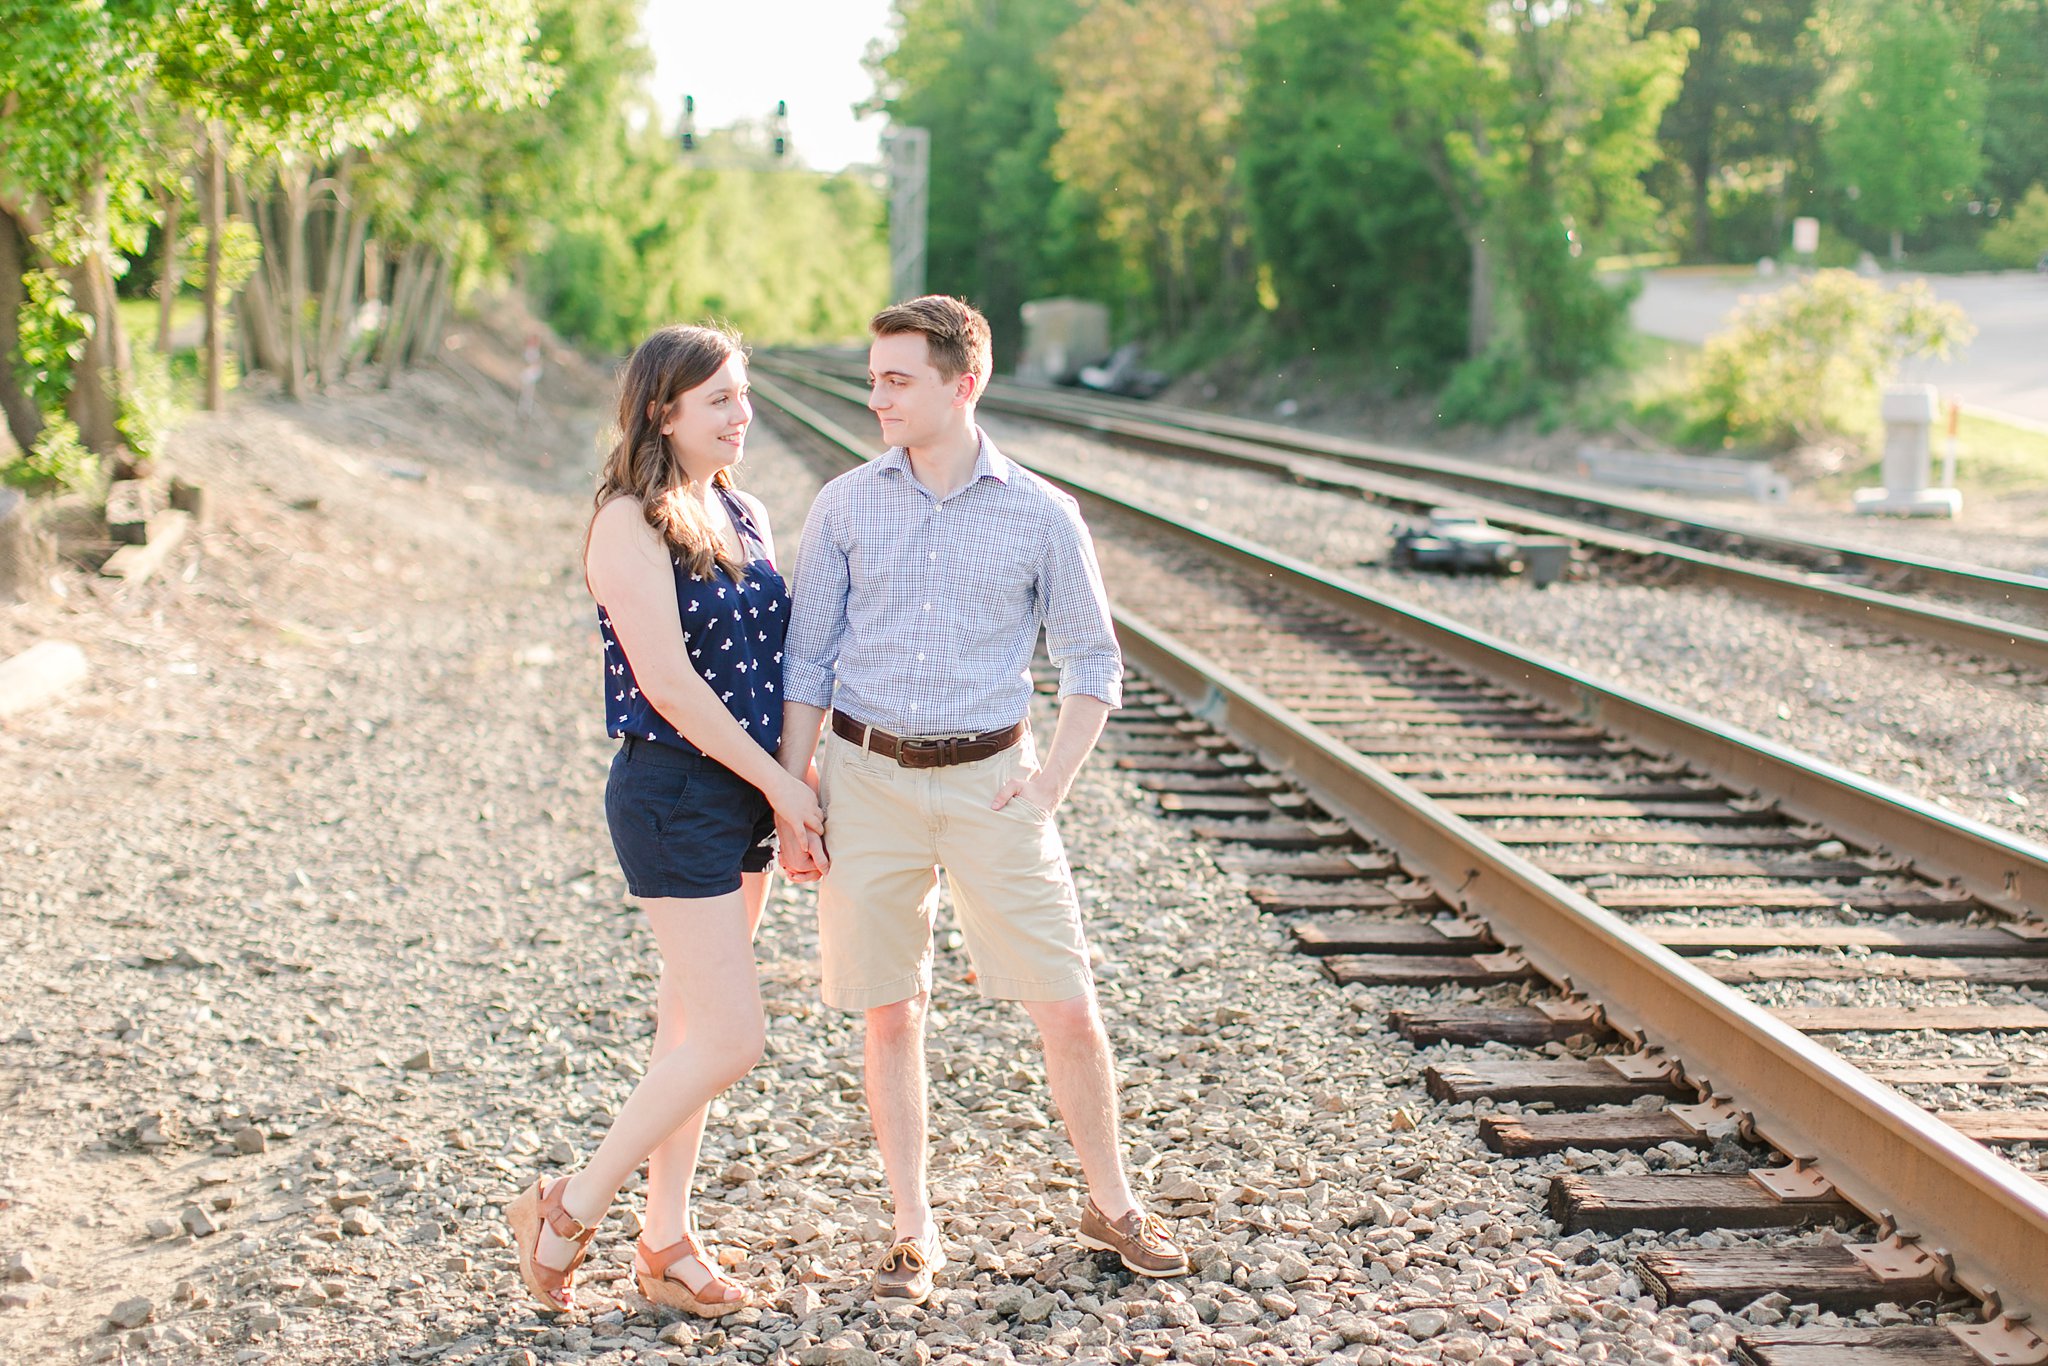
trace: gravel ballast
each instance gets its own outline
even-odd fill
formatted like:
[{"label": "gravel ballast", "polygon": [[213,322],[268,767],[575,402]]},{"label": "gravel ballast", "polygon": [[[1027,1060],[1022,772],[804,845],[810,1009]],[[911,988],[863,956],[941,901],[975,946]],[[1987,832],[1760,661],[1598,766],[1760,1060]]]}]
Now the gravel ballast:
[{"label": "gravel ballast", "polygon": [[[1062,814],[1124,1077],[1123,1116],[1137,1183],[1195,1250],[1196,1278],[1137,1282],[1069,1240],[1082,1195],[1024,1015],[978,999],[950,940],[939,958],[933,1017],[933,1186],[952,1261],[930,1308],[884,1313],[865,1299],[866,1269],[884,1246],[886,1194],[860,1097],[859,1021],[819,1006],[811,893],[785,887],[771,903],[758,947],[770,1033],[765,1063],[717,1103],[706,1141],[700,1223],[769,1302],[714,1325],[662,1317],[637,1301],[626,1274],[638,1191],[630,1189],[594,1248],[582,1317],[550,1323],[523,1307],[499,1209],[524,1183],[587,1152],[640,1073],[651,1034],[657,956],[641,916],[625,902],[604,829],[594,618],[576,571],[597,402],[525,425],[469,382],[433,373],[299,407],[252,400],[180,433],[176,467],[213,491],[217,520],[148,585],[119,591],[69,573],[63,595],[0,611],[0,654],[52,636],[85,643],[94,673],[71,700],[0,724],[0,901],[17,985],[0,1004],[0,1047],[13,1121],[0,1164],[0,1252],[10,1269],[0,1359],[259,1362],[1122,1361],[1721,1362],[1743,1323],[1806,1322],[1798,1306],[1764,1304],[1744,1318],[1646,1299],[1629,1261],[1638,1250],[1722,1240],[1718,1235],[1561,1236],[1542,1208],[1551,1175],[1694,1164],[1737,1171],[1753,1152],[1498,1158],[1479,1147],[1470,1107],[1430,1102],[1419,1069],[1451,1049],[1416,1050],[1379,1024],[1388,1008],[1484,996],[1333,986],[1257,915],[1208,853],[1105,763],[1089,765]],[[768,502],[788,560],[817,473],[757,426],[746,483]]]}]

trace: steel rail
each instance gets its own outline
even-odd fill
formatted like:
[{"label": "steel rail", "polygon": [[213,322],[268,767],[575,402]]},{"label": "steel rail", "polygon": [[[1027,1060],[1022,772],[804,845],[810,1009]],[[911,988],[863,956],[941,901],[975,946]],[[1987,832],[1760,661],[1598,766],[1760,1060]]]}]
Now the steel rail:
[{"label": "steel rail", "polygon": [[[1890,630],[2040,671],[2048,671],[2048,631],[1939,605],[1933,605],[1792,570],[1552,516],[1516,505],[1464,496],[1456,504],[1504,527],[1557,536],[1618,553],[1680,562],[1697,580],[1801,610],[1816,612],[1859,627]],[[1166,435],[1157,424],[1110,416],[1085,419],[1068,416],[1063,421],[1116,438],[1287,478],[1301,485],[1352,494],[1417,510],[1445,503],[1442,489],[1397,476],[1362,474],[1253,443],[1195,433]],[[797,383],[856,403],[865,400],[849,383],[814,368],[768,359],[764,367]]]},{"label": "steel rail", "polygon": [[[1398,600],[1294,557],[1096,488],[1073,475],[1045,476],[1092,505],[1136,518],[1163,535],[1192,542],[1241,569],[1276,578],[1313,600],[1397,634],[1476,673],[1492,677],[1580,721],[1624,736],[1650,752],[1683,757],[1727,786],[1769,795],[1784,813],[1891,856],[1936,882],[1951,882],[2017,916],[2048,910],[2048,846],[1951,812],[1838,766],[1621,685],[1610,684],[1425,609]],[[810,427],[857,451],[867,444],[757,375],[754,387]]]},{"label": "steel rail", "polygon": [[[1810,612],[1821,612],[1857,627],[1879,627],[2048,673],[2048,632],[1946,606],[1935,606],[1786,569],[1550,516],[1511,504],[1463,497],[1457,504],[1496,523],[1635,556],[1678,561],[1698,580]],[[1275,453],[1264,446],[1217,436],[1158,436],[1157,427],[1120,418],[1068,421],[1122,440],[1155,444],[1175,453],[1197,452],[1205,459],[1287,477],[1297,483],[1417,509],[1443,504],[1442,489],[1393,475],[1361,475],[1349,469],[1317,469],[1317,461]],[[852,385],[816,370],[768,359],[767,369],[812,389],[857,403],[863,399]]]},{"label": "steel rail", "polygon": [[[1788,1154],[1805,1159],[1851,1204],[1951,1260],[1958,1285],[2012,1317],[2048,1306],[2048,1189],[1661,946],[1368,759],[1128,612],[1117,612],[1117,630],[1133,660],[1204,716],[1283,769],[1329,810],[1381,835],[1449,900],[1487,921],[1551,981],[1599,1002],[1610,1023],[1683,1061],[1688,1076],[1752,1116],[1758,1134]],[[1248,565],[1313,598],[1338,604],[1462,664],[1537,696],[1585,699],[1587,720],[1628,733],[1620,719],[1664,715],[1638,743],[1678,750],[1702,768],[1792,779],[1778,798],[1788,810],[1857,811],[1889,800],[1906,813],[1899,831],[1931,846],[1945,862],[1964,850],[2005,851],[2005,863],[2028,871],[2015,888],[2048,891],[2048,848],[1954,817],[1734,730],[1592,681],[1415,609],[1377,597],[1316,568],[1062,479],[1070,492]],[[774,384],[756,378],[760,396],[853,457],[873,458],[869,446]]]},{"label": "steel rail", "polygon": [[[1682,528],[1698,536],[1754,545],[1795,560],[1853,568],[1872,575],[1915,577],[1927,589],[1987,601],[2048,608],[2048,579],[1933,557],[1902,554],[1852,542],[1831,541],[1693,515],[1615,495],[1611,491],[1557,482],[1524,472],[1483,467],[1469,461],[1362,440],[1299,430],[1199,410],[1074,391],[1040,391],[999,380],[982,400],[984,406],[1018,415],[1100,430],[1094,418],[1133,419],[1159,427],[1245,440],[1261,445],[1398,474],[1418,475],[1484,490],[1509,499],[1518,496],[1624,515],[1660,526]],[[799,359],[783,354],[762,358],[769,365],[799,365],[845,376],[856,373],[859,363],[811,353]],[[1167,449],[1176,443],[1172,435],[1152,438]]]}]

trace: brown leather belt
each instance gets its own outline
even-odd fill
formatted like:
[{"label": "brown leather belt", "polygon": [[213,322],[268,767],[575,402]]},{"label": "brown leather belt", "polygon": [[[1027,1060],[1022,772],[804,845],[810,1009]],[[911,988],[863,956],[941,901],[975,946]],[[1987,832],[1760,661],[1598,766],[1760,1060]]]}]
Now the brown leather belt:
[{"label": "brown leather belt", "polygon": [[1026,732],[1026,722],[1020,721],[1008,728],[975,735],[923,738],[902,738],[881,731],[834,710],[832,714],[832,728],[837,735],[878,755],[890,759],[907,768],[929,768],[973,762],[995,756],[1018,742]]}]

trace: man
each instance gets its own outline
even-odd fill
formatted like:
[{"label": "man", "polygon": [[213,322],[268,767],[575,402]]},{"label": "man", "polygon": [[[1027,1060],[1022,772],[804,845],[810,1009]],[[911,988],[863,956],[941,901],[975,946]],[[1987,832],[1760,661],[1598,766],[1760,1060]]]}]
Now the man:
[{"label": "man", "polygon": [[[993,366],[987,320],[960,300],[930,295],[885,310],[871,320],[870,404],[892,449],[821,490],[804,527],[786,655],[783,764],[807,775],[828,708],[832,726],[818,764],[828,867],[814,863],[797,831],[783,832],[784,866],[796,877],[818,876],[823,998],[831,1006],[865,1011],[867,1098],[894,1204],[894,1242],[874,1276],[877,1297],[923,1303],[945,1258],[927,1195],[926,1025],[938,867],[943,865],[983,996],[1022,1002],[1042,1036],[1050,1085],[1090,1190],[1078,1239],[1146,1277],[1185,1275],[1188,1258],[1131,1195],[1118,1146],[1115,1072],[1096,1003],[1076,894],[1053,816],[1120,697],[1122,662],[1092,545],[1074,500],[1006,459],[973,420]],[[1059,719],[1042,767],[1025,722],[1032,689],[1028,668],[1041,625],[1061,678]]]}]

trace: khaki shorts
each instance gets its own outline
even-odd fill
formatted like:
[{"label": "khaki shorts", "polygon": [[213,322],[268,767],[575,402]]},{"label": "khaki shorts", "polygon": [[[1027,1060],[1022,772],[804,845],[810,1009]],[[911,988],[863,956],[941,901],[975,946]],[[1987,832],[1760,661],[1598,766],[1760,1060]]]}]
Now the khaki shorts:
[{"label": "khaki shorts", "polygon": [[827,731],[819,764],[830,871],[818,884],[823,1001],[837,1009],[865,1009],[900,1002],[930,990],[939,866],[946,870],[961,931],[984,998],[1054,1002],[1083,995],[1092,983],[1077,897],[1053,818],[1013,797],[999,812],[989,806],[1002,783],[1037,763],[1031,737],[984,761],[910,770]]}]

